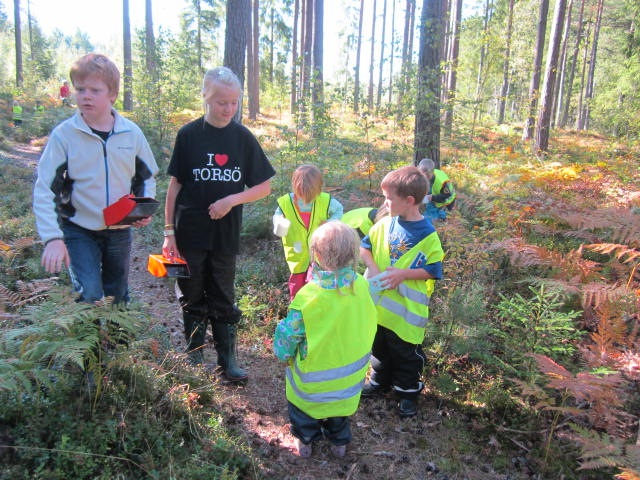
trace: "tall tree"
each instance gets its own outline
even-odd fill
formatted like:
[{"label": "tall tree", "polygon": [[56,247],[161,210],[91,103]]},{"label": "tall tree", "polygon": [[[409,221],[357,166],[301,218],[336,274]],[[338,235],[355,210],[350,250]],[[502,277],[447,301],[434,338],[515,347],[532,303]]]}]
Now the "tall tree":
[{"label": "tall tree", "polygon": [[599,36],[602,20],[604,5],[604,0],[598,0],[596,8],[596,19],[591,47],[587,77],[585,89],[584,100],[583,107],[579,113],[578,129],[580,130],[589,128],[589,122],[591,103],[593,96],[596,60],[598,47]]},{"label": "tall tree", "polygon": [[552,126],[559,123],[563,103],[564,87],[566,82],[567,64],[567,57],[573,5],[573,0],[568,0],[567,10],[561,45],[561,51],[558,69],[559,75],[557,81],[556,93],[554,97],[554,104],[552,122]]},{"label": "tall tree", "polygon": [[145,0],[145,30],[146,52],[146,66],[151,78],[154,83],[158,80],[157,64],[156,60],[157,56],[156,49],[155,35],[153,27],[153,21],[152,0]]},{"label": "tall tree", "polygon": [[[245,82],[245,62],[246,44],[247,40],[246,35],[246,27],[251,10],[250,5],[250,0],[227,0],[226,11],[225,46],[223,64],[232,70],[238,77],[243,87]],[[242,108],[239,108],[235,118],[240,121],[242,117]]]},{"label": "tall tree", "polygon": [[371,48],[370,52],[369,73],[369,80],[367,101],[367,105],[369,112],[373,112],[374,84],[375,49],[376,39],[375,33],[376,31],[376,20],[377,0],[373,0],[373,8],[371,26]]},{"label": "tall tree", "polygon": [[413,24],[415,20],[415,0],[406,0],[406,4],[404,24],[404,33],[401,58],[401,70],[398,94],[398,112],[402,112],[402,106],[404,102],[404,97],[408,87],[410,78],[410,66],[412,62],[412,54]]},{"label": "tall tree", "polygon": [[423,157],[429,157],[435,162],[436,166],[440,166],[440,116],[441,70],[440,65],[444,39],[444,26],[442,0],[423,0],[420,28],[420,41],[418,71],[418,79],[416,105],[414,145],[414,163],[417,164]]},{"label": "tall tree", "polygon": [[553,20],[548,50],[544,81],[540,99],[536,125],[534,151],[537,153],[548,151],[549,132],[552,114],[555,83],[557,71],[560,47],[566,9],[566,0],[556,0]]},{"label": "tall tree", "polygon": [[453,14],[451,33],[451,45],[448,62],[449,70],[447,77],[446,92],[445,96],[446,100],[443,122],[445,131],[448,136],[451,135],[452,128],[454,104],[456,95],[458,62],[460,37],[460,31],[462,12],[462,0],[456,0],[455,5],[455,10]]},{"label": "tall tree", "polygon": [[388,99],[388,103],[391,104],[392,100],[393,88],[394,64],[395,50],[396,41],[395,36],[395,24],[396,4],[396,0],[392,0],[392,17],[391,24],[390,47],[390,56],[389,60],[390,64],[389,69]]},{"label": "tall tree", "polygon": [[293,115],[297,112],[298,94],[298,67],[299,63],[298,54],[298,26],[299,22],[300,0],[295,0],[294,5],[293,30],[292,39],[292,62],[291,85],[291,95],[290,110]]},{"label": "tall tree", "polygon": [[542,61],[544,50],[548,12],[549,6],[549,0],[540,0],[538,24],[535,47],[533,68],[529,91],[529,110],[523,130],[522,140],[527,141],[533,136],[535,123],[535,115],[539,94],[540,77],[542,65]]},{"label": "tall tree", "polygon": [[382,26],[380,54],[379,60],[378,79],[378,85],[376,103],[376,112],[380,111],[381,103],[381,99],[383,88],[383,68],[385,61],[385,57],[386,29],[387,19],[386,21],[387,11],[387,0],[384,0],[383,4],[382,21]]},{"label": "tall tree", "polygon": [[579,13],[577,21],[576,37],[570,64],[569,76],[566,82],[565,95],[566,100],[564,101],[562,110],[560,113],[560,118],[557,124],[560,127],[564,127],[567,125],[573,88],[574,79],[577,66],[580,49],[580,45],[583,37],[584,23],[584,11],[586,0],[581,0]]},{"label": "tall tree", "polygon": [[248,118],[255,120],[260,110],[259,97],[260,74],[259,61],[259,0],[249,0],[252,4],[252,15],[248,16],[247,33],[247,64]]},{"label": "tall tree", "polygon": [[14,0],[14,27],[15,49],[16,71],[16,87],[21,88],[23,87],[24,80],[23,69],[22,34],[21,27],[20,0]]},{"label": "tall tree", "polygon": [[356,46],[356,57],[355,70],[354,91],[353,110],[355,114],[359,114],[360,94],[360,60],[362,44],[362,33],[364,10],[364,0],[360,1],[359,19],[358,30],[358,34]]},{"label": "tall tree", "polygon": [[503,60],[503,76],[502,85],[498,102],[498,114],[497,123],[500,124],[504,123],[506,101],[509,89],[509,79],[511,48],[512,38],[513,20],[514,0],[509,0],[508,5],[506,34],[504,55]]},{"label": "tall tree", "polygon": [[314,7],[313,50],[313,97],[312,99],[315,110],[321,107],[324,101],[323,82],[323,45],[324,33],[323,29],[324,13],[324,0],[315,0]]},{"label": "tall tree", "polygon": [[132,49],[130,25],[130,19],[129,0],[123,0],[123,56],[124,64],[123,87],[123,107],[124,111],[132,111],[133,107],[133,81],[132,58]]},{"label": "tall tree", "polygon": [[472,129],[474,128],[479,114],[484,85],[486,76],[485,72],[486,68],[486,60],[488,48],[488,42],[490,31],[490,21],[492,14],[492,4],[491,0],[486,0],[483,18],[483,26],[480,47],[479,59],[476,77],[476,86],[473,104]]}]

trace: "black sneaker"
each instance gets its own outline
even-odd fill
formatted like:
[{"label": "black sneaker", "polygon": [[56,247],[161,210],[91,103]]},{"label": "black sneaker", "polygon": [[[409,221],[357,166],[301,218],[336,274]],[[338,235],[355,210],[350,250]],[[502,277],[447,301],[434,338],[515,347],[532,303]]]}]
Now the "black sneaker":
[{"label": "black sneaker", "polygon": [[399,415],[403,418],[415,416],[417,413],[417,404],[415,400],[411,399],[401,399],[399,403]]},{"label": "black sneaker", "polygon": [[366,382],[363,387],[361,395],[363,397],[370,397],[379,396],[384,394],[390,390],[390,387],[378,384],[374,384],[369,382]]}]

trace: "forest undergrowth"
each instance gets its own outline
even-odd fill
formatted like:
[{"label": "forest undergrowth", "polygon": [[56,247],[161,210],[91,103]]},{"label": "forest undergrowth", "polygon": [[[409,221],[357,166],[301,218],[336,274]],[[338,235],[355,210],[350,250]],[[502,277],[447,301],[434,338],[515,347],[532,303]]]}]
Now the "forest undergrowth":
[{"label": "forest undergrowth", "polygon": [[[278,240],[271,234],[270,221],[276,196],[289,190],[290,173],[300,163],[313,162],[324,169],[326,188],[348,208],[380,204],[379,182],[386,172],[411,160],[410,134],[382,118],[363,122],[342,120],[339,135],[313,140],[266,115],[248,126],[259,136],[277,171],[272,196],[246,208],[237,283],[238,300],[243,312],[240,356],[252,376],[244,389],[225,384],[207,371],[185,365],[180,319],[172,284],[145,273],[145,257],[161,246],[162,217],[136,234],[132,279],[134,303],[124,311],[106,303],[94,306],[78,305],[69,297],[67,276],[46,279],[39,267],[40,246],[35,237],[30,197],[35,158],[15,150],[16,144],[6,140],[0,148],[0,187],[6,199],[0,207],[0,398],[4,407],[0,417],[0,478],[248,478],[293,478],[580,479],[640,479],[640,440],[638,429],[640,366],[640,169],[640,146],[593,134],[557,131],[549,155],[538,159],[520,141],[517,129],[478,128],[443,139],[443,168],[453,180],[459,197],[448,221],[435,224],[445,248],[445,278],[438,283],[424,347],[427,357],[419,416],[412,420],[398,420],[391,397],[362,403],[352,422],[354,440],[344,460],[331,459],[324,443],[309,461],[293,456],[288,431],[282,367],[274,359],[269,345],[276,323],[287,313],[286,270]],[[155,145],[159,163],[165,167],[170,146]],[[163,200],[167,177],[159,176],[159,200]],[[31,144],[36,150],[45,140],[37,138]]]}]

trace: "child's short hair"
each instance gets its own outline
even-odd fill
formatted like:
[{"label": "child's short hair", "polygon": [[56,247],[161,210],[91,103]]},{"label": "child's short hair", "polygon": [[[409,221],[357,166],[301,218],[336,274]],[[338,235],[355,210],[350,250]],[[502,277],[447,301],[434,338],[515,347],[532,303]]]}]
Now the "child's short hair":
[{"label": "child's short hair", "polygon": [[293,172],[292,179],[292,189],[294,194],[298,197],[302,199],[305,203],[309,203],[315,199],[322,191],[323,185],[323,175],[319,168],[311,164],[305,164],[300,166]]},{"label": "child's short hair", "polygon": [[82,81],[89,77],[94,75],[104,81],[108,88],[110,93],[117,96],[119,92],[120,80],[120,73],[115,63],[103,54],[90,53],[75,61],[71,67],[69,75],[74,86],[77,81]]},{"label": "child's short hair", "polygon": [[414,198],[415,203],[421,203],[428,190],[427,180],[424,174],[416,166],[405,166],[389,172],[383,179],[381,183],[381,187],[387,189],[393,189],[398,196],[405,198],[410,196]]},{"label": "child's short hair", "polygon": [[237,89],[241,94],[242,86],[240,81],[236,74],[230,68],[221,66],[206,71],[203,78],[202,94],[205,102],[212,96],[215,94],[215,90],[216,85],[223,85],[228,87]]},{"label": "child's short hair", "polygon": [[432,174],[435,168],[435,163],[432,159],[428,158],[424,158],[419,162],[418,167],[421,171],[429,176]]},{"label": "child's short hair", "polygon": [[355,229],[340,221],[334,220],[323,224],[312,233],[310,246],[311,258],[317,262],[322,270],[331,271],[336,271],[349,266],[356,268],[359,255],[359,251],[360,239]]}]

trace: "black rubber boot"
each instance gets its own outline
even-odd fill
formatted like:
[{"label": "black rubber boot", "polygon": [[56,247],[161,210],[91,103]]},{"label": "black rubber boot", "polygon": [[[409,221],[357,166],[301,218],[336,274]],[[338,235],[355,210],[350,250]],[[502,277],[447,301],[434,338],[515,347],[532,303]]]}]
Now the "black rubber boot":
[{"label": "black rubber boot", "polygon": [[199,365],[204,363],[204,357],[203,352],[206,333],[207,321],[206,317],[200,315],[196,315],[184,312],[183,314],[184,328],[184,333],[187,344],[188,361],[193,365]]},{"label": "black rubber boot", "polygon": [[246,371],[238,366],[236,357],[237,329],[235,324],[215,322],[212,325],[214,344],[218,355],[218,364],[223,370],[225,375],[229,381],[243,383],[248,379],[248,375]]}]

